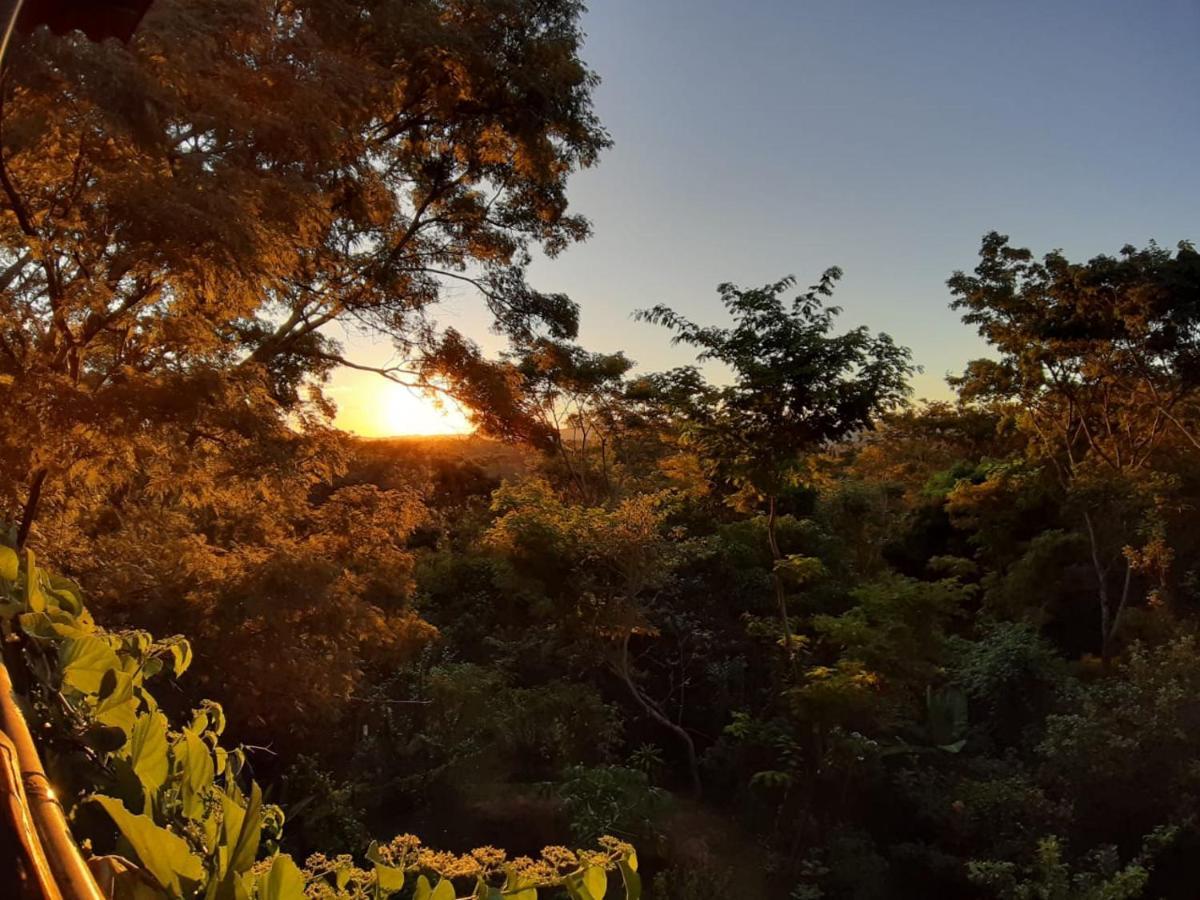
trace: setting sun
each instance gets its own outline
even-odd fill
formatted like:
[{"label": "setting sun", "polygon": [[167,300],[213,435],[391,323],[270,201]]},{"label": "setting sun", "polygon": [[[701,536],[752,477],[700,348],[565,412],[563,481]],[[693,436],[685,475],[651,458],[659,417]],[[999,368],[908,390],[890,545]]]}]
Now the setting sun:
[{"label": "setting sun", "polygon": [[473,429],[463,408],[450,398],[406,387],[372,377],[364,379],[355,379],[353,384],[343,384],[335,397],[339,408],[336,424],[340,427],[366,437],[383,437],[405,435],[467,434]]}]

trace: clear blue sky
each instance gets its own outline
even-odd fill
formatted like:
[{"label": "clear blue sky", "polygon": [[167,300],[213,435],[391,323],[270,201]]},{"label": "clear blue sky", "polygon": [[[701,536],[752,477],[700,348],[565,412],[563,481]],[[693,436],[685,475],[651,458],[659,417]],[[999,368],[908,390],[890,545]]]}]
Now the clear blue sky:
[{"label": "clear blue sky", "polygon": [[[597,168],[574,177],[570,193],[574,207],[593,219],[595,237],[532,271],[537,287],[567,292],[583,306],[582,343],[596,350],[624,350],[648,370],[689,361],[686,348],[669,348],[665,331],[630,320],[632,310],[663,301],[702,321],[721,321],[714,287],[723,280],[756,285],[792,272],[806,284],[834,263],[846,271],[837,297],[845,321],[891,332],[927,371],[915,381],[919,396],[946,396],[943,377],[980,353],[980,343],[949,308],[945,280],[955,268],[972,268],[982,233],[995,228],[1039,252],[1057,248],[1082,258],[1155,239],[1168,246],[1200,235],[1200,0],[1050,0],[996,3],[934,0],[595,0],[587,16],[585,58],[602,79],[596,108],[616,142]],[[451,299],[439,316],[495,347],[477,303],[464,294]]]}]

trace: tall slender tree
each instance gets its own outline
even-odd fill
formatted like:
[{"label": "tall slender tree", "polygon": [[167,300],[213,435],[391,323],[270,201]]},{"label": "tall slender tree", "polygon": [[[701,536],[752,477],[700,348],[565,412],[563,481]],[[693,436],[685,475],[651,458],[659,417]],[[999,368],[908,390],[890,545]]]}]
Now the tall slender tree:
[{"label": "tall slender tree", "polygon": [[790,660],[794,651],[784,571],[788,565],[778,539],[779,498],[796,474],[805,455],[869,427],[878,415],[903,403],[908,393],[907,379],[913,370],[908,349],[898,346],[886,333],[872,334],[865,326],[834,334],[838,307],[825,304],[842,272],[830,267],[817,283],[788,302],[782,297],[797,284],[792,276],[759,288],[743,289],[728,283],[719,287],[722,302],[734,321],[731,327],[699,326],[664,305],[637,313],[640,319],[665,326],[674,332],[673,341],[699,348],[698,361],[720,361],[732,371],[732,382],[717,393],[714,406],[692,423],[691,438],[709,463],[711,474],[734,485],[746,497],[766,504],[768,541],[774,565],[773,582],[786,652]]}]

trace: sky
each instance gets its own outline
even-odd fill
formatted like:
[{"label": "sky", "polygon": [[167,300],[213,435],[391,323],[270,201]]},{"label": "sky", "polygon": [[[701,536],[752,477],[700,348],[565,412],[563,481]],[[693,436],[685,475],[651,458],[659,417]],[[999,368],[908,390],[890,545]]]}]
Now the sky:
[{"label": "sky", "polygon": [[[996,3],[931,0],[594,0],[586,17],[584,59],[603,79],[595,95],[596,110],[615,142],[596,168],[575,175],[568,190],[573,207],[593,220],[594,236],[553,259],[537,259],[530,278],[539,289],[566,292],[582,306],[581,344],[594,351],[623,350],[646,371],[690,363],[688,348],[671,348],[665,330],[631,320],[632,311],[662,302],[703,323],[725,322],[715,289],[723,281],[758,286],[792,273],[807,285],[833,264],[846,271],[835,297],[845,326],[865,324],[908,346],[924,372],[913,380],[917,397],[948,398],[945,377],[985,351],[978,339],[950,308],[945,281],[955,269],[973,269],[981,236],[993,228],[1040,254],[1055,248],[1081,259],[1154,239],[1168,247],[1200,236],[1200,0],[1049,0]],[[423,431],[440,427],[415,398],[379,394],[371,375],[342,372],[331,386],[345,425],[370,432],[372,422],[424,422]],[[501,348],[478,299],[454,290],[437,314],[493,351]],[[359,359],[386,360],[387,345],[354,337],[348,347]]]}]

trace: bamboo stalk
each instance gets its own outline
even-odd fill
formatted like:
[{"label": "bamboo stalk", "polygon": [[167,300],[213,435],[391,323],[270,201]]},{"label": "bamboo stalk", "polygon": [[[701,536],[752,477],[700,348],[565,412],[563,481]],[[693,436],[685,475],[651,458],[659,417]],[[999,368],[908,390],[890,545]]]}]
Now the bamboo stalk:
[{"label": "bamboo stalk", "polygon": [[30,816],[28,804],[23,787],[16,747],[6,734],[0,731],[0,793],[3,797],[4,814],[19,848],[19,860],[13,860],[14,869],[21,864],[13,882],[20,882],[22,896],[44,900],[61,900],[61,895],[55,883],[35,826]]},{"label": "bamboo stalk", "polygon": [[6,666],[0,662],[0,727],[14,746],[28,813],[37,831],[57,887],[56,893],[47,897],[61,897],[65,900],[105,900],[72,837],[64,812],[47,778],[24,716],[16,702],[10,675]]}]

